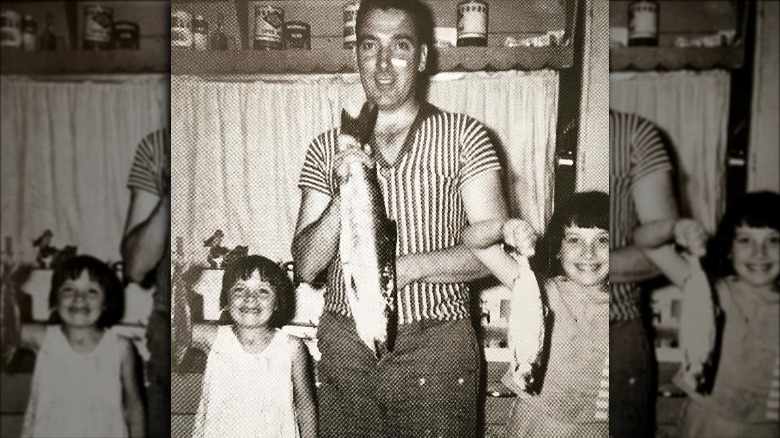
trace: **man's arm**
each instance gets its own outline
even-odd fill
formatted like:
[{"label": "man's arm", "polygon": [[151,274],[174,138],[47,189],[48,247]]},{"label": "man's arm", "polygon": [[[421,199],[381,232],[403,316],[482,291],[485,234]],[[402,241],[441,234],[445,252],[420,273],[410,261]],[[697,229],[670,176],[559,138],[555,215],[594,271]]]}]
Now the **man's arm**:
[{"label": "man's arm", "polygon": [[291,250],[297,276],[304,282],[311,283],[322,271],[326,269],[337,253],[340,228],[339,207],[339,196],[331,197],[318,191],[307,188],[302,188],[302,195],[296,228]]},{"label": "man's arm", "polygon": [[161,197],[144,190],[134,188],[131,192],[131,199],[121,245],[121,252],[125,267],[126,274],[131,281],[139,283],[156,267],[163,256],[169,236],[170,218],[170,198],[167,192]]},{"label": "man's arm", "polygon": [[[487,248],[473,251],[462,245],[458,245],[433,252],[412,254],[399,257],[396,268],[398,277],[397,282],[399,288],[413,281],[438,282],[464,282],[482,278],[491,273],[484,264],[493,261],[498,265],[508,262],[507,273],[514,273],[515,265],[504,253],[499,244]],[[507,213],[500,181],[500,172],[486,172],[471,178],[462,185],[461,192],[468,220],[472,223],[490,219],[506,220]]]},{"label": "man's arm", "polygon": [[[629,279],[624,281],[640,281],[659,276],[663,271],[672,282],[676,283],[685,279],[687,275],[687,266],[676,263],[679,259],[672,243],[653,248],[641,249],[634,246],[621,249],[627,260],[620,260],[619,252],[610,256],[610,281],[617,282],[622,279]],[[640,223],[644,224],[655,221],[675,219],[679,216],[674,196],[672,172],[665,171],[646,175],[635,183],[633,189],[633,195]],[[655,268],[649,269],[641,257],[642,253]]]}]

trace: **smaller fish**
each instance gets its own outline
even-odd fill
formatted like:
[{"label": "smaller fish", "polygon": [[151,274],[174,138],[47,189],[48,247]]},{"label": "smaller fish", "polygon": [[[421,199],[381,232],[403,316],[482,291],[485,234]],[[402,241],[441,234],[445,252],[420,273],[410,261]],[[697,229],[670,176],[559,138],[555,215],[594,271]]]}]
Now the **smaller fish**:
[{"label": "smaller fish", "polygon": [[716,309],[712,294],[712,289],[697,257],[688,256],[691,274],[684,284],[682,306],[679,332],[680,344],[683,354],[683,358],[681,370],[683,381],[698,392],[705,394],[709,392],[712,382],[711,374],[714,364],[713,358],[716,345],[717,332],[716,323]]},{"label": "smaller fish", "polygon": [[517,388],[529,394],[539,394],[542,379],[537,373],[541,366],[545,335],[545,311],[535,273],[531,270],[527,256],[513,255],[518,264],[518,275],[513,287],[511,308],[508,331],[508,343],[511,354],[509,369],[502,379],[503,384],[511,388]]}]

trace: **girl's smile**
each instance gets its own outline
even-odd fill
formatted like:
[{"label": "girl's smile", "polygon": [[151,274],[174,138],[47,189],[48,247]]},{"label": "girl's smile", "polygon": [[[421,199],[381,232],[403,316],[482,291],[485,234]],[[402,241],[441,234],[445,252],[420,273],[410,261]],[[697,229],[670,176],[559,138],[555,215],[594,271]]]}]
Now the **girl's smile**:
[{"label": "girl's smile", "polygon": [[85,327],[95,325],[103,312],[106,308],[106,296],[101,286],[90,278],[89,273],[85,270],[75,279],[66,279],[57,292],[58,300],[56,310],[65,324],[74,327]]},{"label": "girl's smile", "polygon": [[736,231],[731,253],[731,259],[735,272],[739,278],[755,288],[775,284],[780,273],[780,234],[777,230],[770,228],[759,228],[739,226]]},{"label": "girl's smile", "polygon": [[251,327],[264,326],[268,324],[276,307],[276,296],[270,283],[262,279],[258,271],[254,271],[248,279],[244,280],[238,280],[229,291],[229,312],[236,325],[247,327]]},{"label": "girl's smile", "polygon": [[582,228],[574,226],[566,227],[560,253],[561,265],[569,279],[584,286],[590,286],[606,281],[609,267],[608,231],[600,228]]}]

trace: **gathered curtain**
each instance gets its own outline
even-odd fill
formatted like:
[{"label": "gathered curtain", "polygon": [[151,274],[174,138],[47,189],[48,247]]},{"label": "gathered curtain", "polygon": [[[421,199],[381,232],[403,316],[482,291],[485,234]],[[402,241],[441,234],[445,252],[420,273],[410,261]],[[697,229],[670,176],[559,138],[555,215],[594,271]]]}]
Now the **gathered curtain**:
[{"label": "gathered curtain", "polygon": [[[172,201],[172,239],[181,238],[185,255],[193,262],[205,261],[207,251],[202,242],[218,229],[224,231],[223,245],[229,248],[245,244],[251,253],[258,253],[278,261],[291,260],[290,247],[296,223],[300,196],[297,181],[307,147],[315,136],[339,124],[342,107],[355,115],[366,98],[357,74],[333,75],[296,75],[207,78],[174,75],[171,80],[172,177],[174,182]],[[445,110],[466,113],[484,122],[490,129],[504,159],[509,204],[513,215],[523,217],[541,230],[552,211],[553,172],[558,94],[558,73],[553,71],[523,72],[510,71],[495,73],[444,73],[432,77],[429,93],[430,102]]]},{"label": "gathered curtain", "polygon": [[119,249],[130,197],[126,182],[137,144],[149,132],[169,124],[169,78],[162,75],[111,76],[47,77],[37,78],[14,76],[0,76],[2,101],[1,106],[0,143],[2,151],[2,236],[11,238],[15,259],[27,263],[34,262],[36,250],[31,243],[48,228],[53,232],[52,246],[75,245],[80,254],[89,254],[104,260],[116,261],[120,258]]},{"label": "gathered curtain", "polygon": [[681,208],[681,214],[699,220],[709,233],[714,233],[725,207],[726,196],[726,153],[727,149],[730,82],[729,72],[721,70],[698,72],[687,71],[664,73],[614,73],[610,75],[610,107],[616,110],[635,113],[655,123],[668,137],[670,149],[676,165]]}]

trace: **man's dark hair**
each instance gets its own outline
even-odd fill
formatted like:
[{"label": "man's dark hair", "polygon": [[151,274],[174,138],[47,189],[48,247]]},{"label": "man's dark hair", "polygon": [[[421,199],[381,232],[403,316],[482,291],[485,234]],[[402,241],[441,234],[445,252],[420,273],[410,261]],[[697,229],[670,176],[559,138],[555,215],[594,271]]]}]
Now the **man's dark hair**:
[{"label": "man's dark hair", "polygon": [[411,18],[415,28],[418,46],[422,44],[426,44],[430,51],[433,47],[434,39],[433,33],[434,23],[433,16],[428,6],[418,0],[363,0],[360,5],[356,18],[356,30],[358,42],[360,38],[360,31],[369,11],[374,10],[397,10],[407,13]]}]

